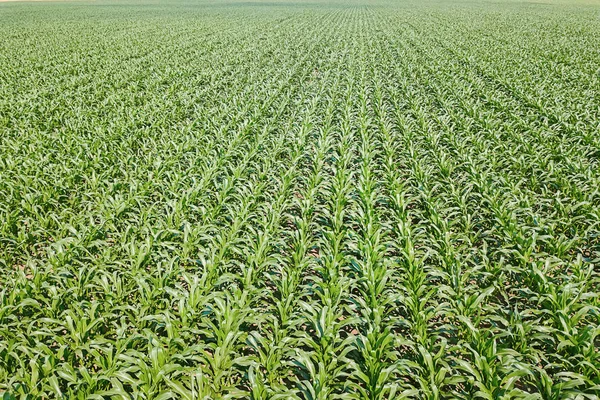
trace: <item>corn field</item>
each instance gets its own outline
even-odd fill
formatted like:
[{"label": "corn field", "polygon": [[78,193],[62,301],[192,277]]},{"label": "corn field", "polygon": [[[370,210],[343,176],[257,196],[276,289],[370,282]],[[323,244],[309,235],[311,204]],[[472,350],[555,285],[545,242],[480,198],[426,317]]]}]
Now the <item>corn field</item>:
[{"label": "corn field", "polygon": [[600,382],[600,2],[448,1],[220,2],[114,1],[90,2],[0,3],[0,394],[4,400],[31,399],[599,399]]}]

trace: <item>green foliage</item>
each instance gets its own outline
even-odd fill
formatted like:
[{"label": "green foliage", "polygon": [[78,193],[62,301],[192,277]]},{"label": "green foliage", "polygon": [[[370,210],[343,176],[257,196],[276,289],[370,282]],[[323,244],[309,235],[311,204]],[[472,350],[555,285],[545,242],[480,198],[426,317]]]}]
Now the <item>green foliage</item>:
[{"label": "green foliage", "polygon": [[326,3],[6,3],[0,4],[0,389],[3,399],[403,399],[597,399],[600,394],[600,118],[599,73],[600,23],[598,6],[497,2],[381,2]]}]

